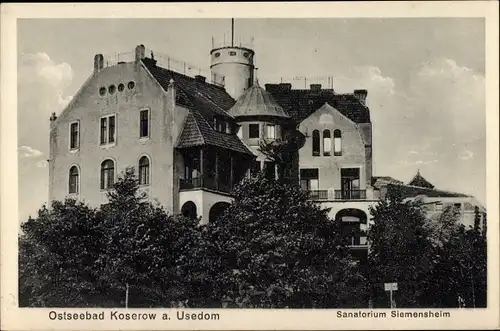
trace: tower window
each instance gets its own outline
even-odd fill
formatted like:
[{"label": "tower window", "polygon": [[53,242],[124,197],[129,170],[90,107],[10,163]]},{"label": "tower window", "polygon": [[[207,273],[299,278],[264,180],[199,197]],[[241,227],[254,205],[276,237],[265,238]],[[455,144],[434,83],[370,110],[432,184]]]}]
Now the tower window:
[{"label": "tower window", "polygon": [[149,185],[150,183],[150,162],[148,157],[146,156],[142,156],[139,161],[139,184],[142,185]]},{"label": "tower window", "polygon": [[250,53],[248,52],[244,52],[243,55],[244,57],[248,58],[250,55]]},{"label": "tower window", "polygon": [[220,57],[220,52],[217,52],[213,55],[217,58]]},{"label": "tower window", "polygon": [[101,118],[100,123],[100,144],[102,145],[114,143],[115,141],[116,130],[115,115],[108,115],[110,116],[103,117]]},{"label": "tower window", "polygon": [[268,139],[276,139],[276,129],[275,125],[270,125],[272,124],[268,125],[267,126],[267,135],[266,135]]},{"label": "tower window", "polygon": [[320,156],[320,134],[318,130],[314,130],[312,133],[312,152],[313,156]]},{"label": "tower window", "polygon": [[150,137],[149,136],[149,110],[147,109],[145,109],[140,111],[140,138]]},{"label": "tower window", "polygon": [[101,190],[106,190],[112,188],[114,184],[114,178],[115,168],[114,161],[109,159],[107,159],[101,163],[101,171],[100,186]]},{"label": "tower window", "polygon": [[99,90],[99,92],[100,96],[104,96],[106,93],[106,89],[105,87],[101,87]]},{"label": "tower window", "polygon": [[116,87],[115,85],[111,85],[110,87],[109,85],[108,91],[112,96],[116,91]]},{"label": "tower window", "polygon": [[134,89],[135,85],[135,82],[131,81],[128,83],[128,89],[130,90]]},{"label": "tower window", "polygon": [[122,83],[118,85],[118,91],[121,92],[124,90],[124,83],[123,85]]},{"label": "tower window", "polygon": [[339,156],[342,155],[342,144],[341,131],[338,129],[337,128],[334,132],[334,154],[335,156]]},{"label": "tower window", "polygon": [[249,137],[250,139],[255,138],[259,138],[260,136],[259,128],[259,124],[249,124]]},{"label": "tower window", "polygon": [[79,147],[79,122],[77,121],[70,124],[70,149],[78,149]]},{"label": "tower window", "polygon": [[78,194],[79,192],[79,170],[77,166],[73,166],[70,168],[69,175],[69,194]]},{"label": "tower window", "polygon": [[236,52],[234,51],[230,51],[229,54],[231,56],[236,56]]},{"label": "tower window", "polygon": [[332,140],[331,139],[330,130],[324,130],[323,133],[323,155],[326,156],[330,156],[331,154],[331,144]]}]

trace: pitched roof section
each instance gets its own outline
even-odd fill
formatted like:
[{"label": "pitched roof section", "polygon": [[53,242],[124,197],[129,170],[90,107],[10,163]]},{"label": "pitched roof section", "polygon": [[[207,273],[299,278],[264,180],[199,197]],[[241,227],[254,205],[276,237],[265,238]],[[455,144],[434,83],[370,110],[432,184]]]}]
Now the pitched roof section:
[{"label": "pitched roof section", "polygon": [[235,105],[227,112],[235,118],[250,116],[268,116],[284,118],[291,118],[274,99],[271,94],[258,85],[257,81],[253,86],[246,91],[237,101]]},{"label": "pitched roof section", "polygon": [[415,174],[414,178],[407,184],[413,186],[426,188],[433,189],[434,187],[434,185],[433,185],[424,178],[423,178],[418,170],[416,176]]},{"label": "pitched roof section", "polygon": [[156,66],[155,60],[146,58],[142,60],[145,66],[166,92],[172,79],[176,87],[176,103],[189,109],[190,113],[187,118],[177,144],[176,148],[184,148],[205,145],[211,145],[231,150],[250,155],[254,155],[236,135],[217,131],[208,123],[213,123],[214,117],[225,117],[229,122],[234,122],[234,118],[226,112],[233,106],[235,102],[225,89],[215,85],[201,81],[195,79],[179,73]]},{"label": "pitched roof section", "polygon": [[414,197],[422,195],[429,197],[444,197],[442,198],[451,197],[470,197],[469,195],[430,188],[413,186],[412,185],[396,184],[391,184],[387,185],[387,190],[400,190],[404,198]]},{"label": "pitched roof section", "polygon": [[370,116],[369,109],[353,94],[336,94],[332,89],[309,90],[291,89],[291,84],[265,84],[266,89],[274,98],[278,104],[282,106],[283,110],[292,117],[295,121],[300,122],[326,103],[329,104],[355,123],[370,123]]}]

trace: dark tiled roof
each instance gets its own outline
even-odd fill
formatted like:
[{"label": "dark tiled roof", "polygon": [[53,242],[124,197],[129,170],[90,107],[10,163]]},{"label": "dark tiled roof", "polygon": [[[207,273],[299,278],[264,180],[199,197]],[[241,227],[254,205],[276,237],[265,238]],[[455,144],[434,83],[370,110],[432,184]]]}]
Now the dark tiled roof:
[{"label": "dark tiled roof", "polygon": [[332,89],[310,90],[291,89],[291,84],[265,84],[266,90],[271,93],[274,98],[292,118],[298,122],[303,120],[326,103],[326,102],[338,110],[344,115],[356,123],[370,123],[370,116],[369,109],[353,94],[336,94]]},{"label": "dark tiled roof", "polygon": [[184,148],[203,145],[204,143],[203,135],[202,134],[192,113],[190,113],[187,117],[177,144],[176,148]]},{"label": "dark tiled roof", "polygon": [[464,194],[434,189],[401,184],[402,185],[392,184],[388,184],[387,187],[388,191],[393,190],[400,190],[404,198],[415,197],[420,195],[424,195],[428,197],[470,197]]},{"label": "dark tiled roof", "polygon": [[408,185],[420,187],[433,189],[434,187],[434,185],[433,185],[424,178],[421,175],[419,171],[417,171],[417,173],[414,177],[408,184]]},{"label": "dark tiled roof", "polygon": [[190,113],[187,118],[176,147],[181,148],[204,145],[212,145],[246,154],[253,155],[251,151],[246,147],[236,135],[215,131],[212,126],[207,123],[213,123],[214,117],[225,117],[230,123],[234,123],[234,118],[230,115],[226,113],[235,103],[234,99],[226,92],[224,88],[205,82],[199,81],[194,78],[169,70],[157,66],[153,60],[146,58],[143,63],[163,88],[166,91],[172,78],[176,87],[176,103],[189,109]]}]

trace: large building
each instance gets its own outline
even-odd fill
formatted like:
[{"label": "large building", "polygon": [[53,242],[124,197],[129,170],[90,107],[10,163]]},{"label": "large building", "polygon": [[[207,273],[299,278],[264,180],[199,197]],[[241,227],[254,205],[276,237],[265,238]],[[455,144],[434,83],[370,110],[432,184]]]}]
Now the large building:
[{"label": "large building", "polygon": [[361,89],[349,94],[339,94],[333,89],[314,84],[308,89],[293,89],[291,84],[266,84],[263,88],[254,79],[254,52],[251,48],[231,45],[211,49],[211,82],[201,75],[193,77],[160,66],[154,56],[146,57],[146,48],[142,45],[135,47],[135,59],[106,66],[102,54],[95,55],[93,72],[61,115],[51,117],[49,171],[50,175],[49,200],[61,200],[70,195],[96,206],[106,202],[106,193],[126,167],[135,166],[143,192],[172,212],[200,218],[204,224],[220,214],[231,201],[231,188],[247,175],[263,169],[269,176],[275,176],[277,167],[258,151],[261,140],[272,141],[293,134],[301,136],[303,143],[298,151],[297,170],[301,187],[311,191],[311,197],[330,209],[330,217],[342,220],[346,227],[359,230],[351,244],[365,255],[369,210],[383,195],[391,180],[372,176],[372,126],[369,109],[366,104],[367,91]]}]

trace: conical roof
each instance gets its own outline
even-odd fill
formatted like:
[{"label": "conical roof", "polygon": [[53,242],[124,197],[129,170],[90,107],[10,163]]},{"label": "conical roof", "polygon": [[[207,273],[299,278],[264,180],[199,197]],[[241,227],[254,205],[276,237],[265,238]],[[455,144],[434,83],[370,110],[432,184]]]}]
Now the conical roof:
[{"label": "conical roof", "polygon": [[227,112],[235,118],[239,117],[254,116],[270,116],[284,118],[291,118],[274,99],[271,94],[264,89],[256,82],[253,86],[246,91],[237,101],[233,107]]},{"label": "conical roof", "polygon": [[409,183],[408,185],[432,189],[434,188],[434,185],[433,185],[424,178],[421,175],[419,169],[414,177]]}]

